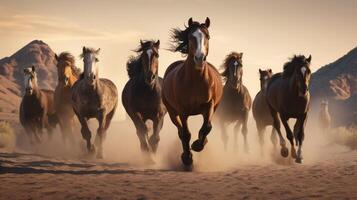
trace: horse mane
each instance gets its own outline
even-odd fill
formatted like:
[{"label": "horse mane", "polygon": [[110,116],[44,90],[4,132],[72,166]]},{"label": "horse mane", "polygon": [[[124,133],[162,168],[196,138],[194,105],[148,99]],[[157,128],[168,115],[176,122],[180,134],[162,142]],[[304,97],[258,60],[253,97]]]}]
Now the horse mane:
[{"label": "horse mane", "polygon": [[75,66],[75,58],[71,53],[67,52],[63,52],[58,56],[57,60],[60,61],[68,62],[70,65],[73,73],[77,78],[80,77],[81,71],[81,69]]},{"label": "horse mane", "polygon": [[180,52],[183,54],[188,54],[188,42],[189,44],[188,36],[192,31],[198,28],[203,28],[204,33],[209,37],[209,33],[207,27],[203,24],[198,23],[200,22],[193,22],[193,24],[192,25],[188,27],[185,25],[185,29],[183,30],[179,28],[175,28],[171,29],[171,35],[170,33],[171,43],[172,43],[170,48],[168,50],[172,51],[173,52]]},{"label": "horse mane", "polygon": [[240,57],[240,53],[234,52],[232,52],[230,53],[226,56],[222,65],[221,64],[221,69],[225,70],[220,74],[225,78],[228,78],[229,72],[229,63],[232,58],[238,58]]},{"label": "horse mane", "polygon": [[283,71],[283,78],[288,78],[292,76],[296,67],[300,65],[298,64],[304,63],[306,59],[304,55],[294,55],[288,62],[284,64]]},{"label": "horse mane", "polygon": [[154,46],[155,42],[154,40],[145,40],[141,42],[141,46],[140,44],[136,49],[132,50],[138,54],[135,56],[130,56],[127,62],[126,67],[129,78],[130,79],[131,79],[137,76],[142,72],[142,68],[141,57],[142,53],[146,51]]}]

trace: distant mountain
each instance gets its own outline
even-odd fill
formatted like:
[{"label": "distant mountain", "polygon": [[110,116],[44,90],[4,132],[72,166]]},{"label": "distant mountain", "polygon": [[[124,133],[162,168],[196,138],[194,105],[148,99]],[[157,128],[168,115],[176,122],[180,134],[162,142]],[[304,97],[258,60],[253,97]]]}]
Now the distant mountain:
[{"label": "distant mountain", "polygon": [[57,83],[57,74],[56,65],[55,54],[47,44],[42,41],[38,40],[34,40],[9,57],[6,57],[0,60],[0,111],[5,112],[3,111],[17,112],[21,99],[23,89],[24,91],[23,70],[24,68],[29,67],[33,65],[36,67],[38,79],[39,87],[46,89],[54,89]]},{"label": "distant mountain", "polygon": [[318,108],[320,100],[325,98],[329,100],[330,112],[334,118],[333,121],[335,126],[344,125],[357,124],[357,46],[345,55],[334,62],[322,67],[314,73],[313,72],[311,83],[311,91],[313,104],[312,104],[315,110]]}]

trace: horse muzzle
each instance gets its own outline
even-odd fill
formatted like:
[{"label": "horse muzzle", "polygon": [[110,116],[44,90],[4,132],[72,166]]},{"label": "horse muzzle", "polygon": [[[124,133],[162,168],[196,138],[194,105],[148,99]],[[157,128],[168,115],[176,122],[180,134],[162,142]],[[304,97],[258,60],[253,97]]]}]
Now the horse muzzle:
[{"label": "horse muzzle", "polygon": [[26,90],[25,90],[27,95],[32,95],[33,93],[33,89],[31,88],[26,88]]},{"label": "horse muzzle", "polygon": [[196,65],[197,66],[199,66],[196,68],[202,68],[203,66],[203,64],[206,60],[206,56],[203,54],[199,54],[201,55],[195,55],[194,57],[194,61]]}]

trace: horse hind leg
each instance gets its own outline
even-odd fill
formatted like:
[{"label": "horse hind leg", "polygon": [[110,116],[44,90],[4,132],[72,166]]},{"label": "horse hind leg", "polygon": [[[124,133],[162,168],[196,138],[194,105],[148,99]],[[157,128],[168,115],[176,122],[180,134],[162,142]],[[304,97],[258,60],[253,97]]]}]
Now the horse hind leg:
[{"label": "horse hind leg", "polygon": [[303,161],[302,150],[303,142],[305,134],[305,130],[304,130],[306,123],[306,113],[305,115],[297,119],[296,125],[297,127],[297,137],[296,137],[298,142],[297,143],[298,145],[297,156],[295,160],[296,163],[302,163]]},{"label": "horse hind leg", "polygon": [[101,159],[104,157],[103,154],[103,144],[106,137],[107,131],[107,130],[109,127],[112,119],[114,115],[115,109],[115,107],[112,111],[107,114],[105,114],[104,110],[103,112],[99,114],[98,118],[99,126],[97,130],[97,134],[95,139],[95,143],[98,148],[97,155],[95,156],[99,159]]},{"label": "horse hind leg", "polygon": [[270,139],[273,145],[273,148],[276,149],[277,141],[277,135],[276,131],[274,127],[272,127]]}]

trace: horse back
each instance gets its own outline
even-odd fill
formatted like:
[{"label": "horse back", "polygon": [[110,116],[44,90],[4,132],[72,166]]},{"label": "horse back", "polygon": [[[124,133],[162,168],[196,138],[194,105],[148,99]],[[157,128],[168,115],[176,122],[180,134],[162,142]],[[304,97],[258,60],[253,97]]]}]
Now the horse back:
[{"label": "horse back", "polygon": [[178,61],[177,61],[168,66],[168,67],[165,72],[164,77],[164,79],[167,75],[169,73],[178,66],[181,66],[179,65],[184,63],[184,60],[180,60]]}]

